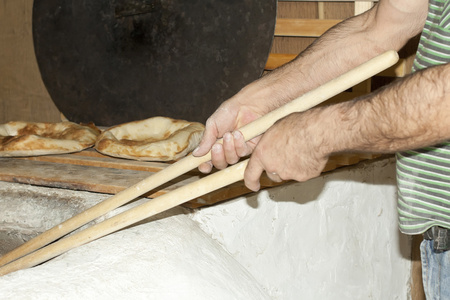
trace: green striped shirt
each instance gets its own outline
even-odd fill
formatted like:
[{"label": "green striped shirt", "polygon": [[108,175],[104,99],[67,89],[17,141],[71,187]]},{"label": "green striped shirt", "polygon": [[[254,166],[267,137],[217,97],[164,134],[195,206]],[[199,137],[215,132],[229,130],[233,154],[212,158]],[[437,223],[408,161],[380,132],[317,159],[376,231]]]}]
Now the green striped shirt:
[{"label": "green striped shirt", "polygon": [[[450,229],[450,142],[431,147],[403,152],[397,154],[398,209],[400,230],[408,234],[417,234],[422,233],[432,226],[437,225]],[[438,0],[430,0],[427,20],[421,36],[412,71],[414,72],[432,66],[450,63],[450,1]]]}]

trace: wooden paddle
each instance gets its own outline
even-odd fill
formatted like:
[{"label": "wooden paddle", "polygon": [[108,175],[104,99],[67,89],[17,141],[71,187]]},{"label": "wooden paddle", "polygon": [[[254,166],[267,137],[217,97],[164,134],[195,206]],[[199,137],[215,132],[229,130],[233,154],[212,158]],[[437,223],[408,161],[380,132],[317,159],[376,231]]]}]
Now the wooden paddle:
[{"label": "wooden paddle", "polygon": [[[210,175],[195,182],[163,195],[73,235],[60,240],[40,250],[36,250],[58,239],[95,219],[153,189],[195,168],[200,164],[211,159],[210,153],[202,157],[195,157],[191,155],[177,162],[98,204],[80,214],[73,217],[41,234],[0,258],[0,275],[36,265],[78,246],[118,230],[161,212],[232,183],[242,180],[247,161],[242,162],[219,172]],[[399,60],[396,51],[387,51],[350,71],[256,120],[239,129],[247,141],[263,133],[278,120],[292,113],[304,111],[319,104],[333,96],[338,94],[371,77],[393,65]]]}]

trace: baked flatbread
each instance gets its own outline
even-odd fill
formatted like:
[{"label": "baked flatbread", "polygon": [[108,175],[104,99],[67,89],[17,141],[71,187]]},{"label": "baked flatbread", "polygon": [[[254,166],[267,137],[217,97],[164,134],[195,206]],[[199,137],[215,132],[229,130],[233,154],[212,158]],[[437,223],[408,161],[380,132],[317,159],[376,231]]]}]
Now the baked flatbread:
[{"label": "baked flatbread", "polygon": [[204,125],[200,123],[177,120],[165,117],[155,117],[147,119],[121,124],[104,131],[98,138],[94,148],[101,153],[112,156],[117,157],[137,160],[152,161],[168,161],[175,160],[184,156],[197,147],[202,137],[204,129]]},{"label": "baked flatbread", "polygon": [[14,121],[0,125],[0,156],[4,157],[27,156],[33,156],[68,153],[81,151],[94,145],[97,137],[101,131],[92,124],[86,125],[81,125],[71,122],[45,123]]}]

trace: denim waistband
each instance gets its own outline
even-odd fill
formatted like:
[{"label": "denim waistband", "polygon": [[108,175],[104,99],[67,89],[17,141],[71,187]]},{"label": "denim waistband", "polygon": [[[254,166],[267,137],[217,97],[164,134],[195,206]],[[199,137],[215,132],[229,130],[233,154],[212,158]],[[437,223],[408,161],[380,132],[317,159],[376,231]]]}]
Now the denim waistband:
[{"label": "denim waistband", "polygon": [[445,228],[438,226],[434,226],[430,228],[423,234],[425,240],[433,240],[433,248],[435,252],[442,252],[446,251],[450,249],[450,229]]}]

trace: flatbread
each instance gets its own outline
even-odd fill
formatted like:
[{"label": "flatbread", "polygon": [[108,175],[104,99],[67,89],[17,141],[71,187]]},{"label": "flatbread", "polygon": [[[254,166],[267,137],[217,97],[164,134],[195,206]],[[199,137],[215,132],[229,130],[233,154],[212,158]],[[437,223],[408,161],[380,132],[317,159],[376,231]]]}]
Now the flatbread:
[{"label": "flatbread", "polygon": [[95,147],[100,153],[116,157],[138,160],[151,161],[171,161],[185,156],[197,147],[202,137],[204,129],[204,125],[200,123],[181,120],[177,120],[166,117],[153,117],[148,119],[121,124],[104,131],[98,138]]},{"label": "flatbread", "polygon": [[46,123],[14,121],[3,124],[0,124],[0,157],[35,156],[78,152],[93,146],[101,131],[92,124],[82,125],[70,122]]}]

